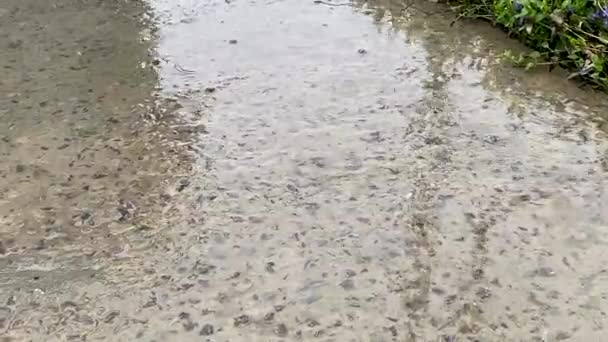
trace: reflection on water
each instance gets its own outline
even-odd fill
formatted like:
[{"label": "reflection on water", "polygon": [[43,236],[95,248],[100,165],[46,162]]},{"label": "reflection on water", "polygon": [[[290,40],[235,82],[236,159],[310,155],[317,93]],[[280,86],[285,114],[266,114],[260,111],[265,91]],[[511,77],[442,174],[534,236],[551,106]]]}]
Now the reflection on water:
[{"label": "reflection on water", "polygon": [[[549,73],[540,69],[530,73],[511,69],[496,58],[504,48],[518,49],[513,43],[475,23],[463,22],[450,29],[450,19],[434,15],[432,20],[416,11],[416,6],[407,10],[411,15],[403,15],[403,6],[391,2],[369,1],[358,4],[363,12],[371,14],[380,27],[389,22],[394,29],[404,31],[408,39],[424,46],[427,53],[427,70],[433,75],[426,81],[429,96],[420,103],[435,118],[445,118],[444,137],[450,157],[440,159],[450,173],[437,175],[431,172],[419,178],[425,184],[440,183],[430,215],[424,205],[417,205],[429,219],[424,225],[430,235],[436,234],[441,237],[433,241],[427,238],[424,245],[430,257],[420,261],[426,271],[422,284],[435,284],[432,296],[425,295],[425,310],[415,325],[422,336],[432,336],[437,329],[453,336],[468,334],[501,340],[568,340],[596,340],[603,329],[602,313],[588,303],[605,295],[601,289],[584,286],[587,276],[594,278],[601,276],[603,260],[603,246],[607,237],[602,228],[607,221],[605,199],[605,136],[601,131],[606,100],[604,95],[577,88],[561,72]],[[578,260],[579,266],[572,266],[573,260]]]},{"label": "reflection on water", "polygon": [[[354,6],[330,6],[304,1],[155,1],[104,4],[65,0],[53,5],[25,1],[3,4],[2,21],[7,77],[1,81],[3,126],[0,205],[1,241],[0,328],[16,339],[193,340],[265,341],[270,340],[400,341],[471,340],[493,341],[550,340],[598,340],[603,328],[604,277],[607,210],[604,204],[606,139],[595,127],[605,100],[541,69],[528,74],[497,61],[501,50],[518,46],[483,23],[459,22],[454,25],[444,7],[420,1],[407,6],[395,1],[357,1]],[[150,11],[157,26],[139,22]]]}]

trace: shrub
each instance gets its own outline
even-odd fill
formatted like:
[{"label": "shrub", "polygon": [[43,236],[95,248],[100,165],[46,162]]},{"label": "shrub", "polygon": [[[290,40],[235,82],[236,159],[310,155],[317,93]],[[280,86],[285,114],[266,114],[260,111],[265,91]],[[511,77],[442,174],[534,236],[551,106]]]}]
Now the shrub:
[{"label": "shrub", "polygon": [[517,64],[528,68],[538,65],[559,65],[571,71],[570,78],[577,78],[608,91],[608,7],[606,3],[590,0],[449,0],[450,5],[465,17],[482,17],[493,21],[537,51],[529,54],[514,55],[510,52],[504,53],[506,57]]}]

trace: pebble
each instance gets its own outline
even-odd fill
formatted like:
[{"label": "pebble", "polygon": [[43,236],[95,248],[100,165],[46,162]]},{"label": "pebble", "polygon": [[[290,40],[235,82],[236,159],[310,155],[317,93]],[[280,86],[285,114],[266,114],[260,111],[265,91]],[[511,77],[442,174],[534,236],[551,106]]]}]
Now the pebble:
[{"label": "pebble", "polygon": [[214,334],[214,332],[215,330],[213,325],[209,324],[205,324],[202,328],[199,334],[199,335],[204,336],[208,336]]},{"label": "pebble", "polygon": [[284,337],[288,335],[288,330],[285,324],[281,323],[282,324],[278,324],[274,330],[275,334],[280,337]]},{"label": "pebble", "polygon": [[555,271],[552,268],[548,267],[541,267],[537,269],[532,273],[536,276],[543,277],[552,277],[556,275]]},{"label": "pebble", "polygon": [[486,135],[483,137],[483,141],[490,144],[494,144],[498,142],[499,141],[499,137],[495,135]]},{"label": "pebble", "polygon": [[234,326],[237,327],[242,326],[240,325],[245,325],[249,324],[250,320],[249,316],[247,315],[241,315],[239,316],[234,318]]},{"label": "pebble", "polygon": [[352,279],[347,279],[343,281],[339,284],[344,290],[350,290],[354,288],[354,283]]},{"label": "pebble", "polygon": [[118,316],[119,316],[120,312],[115,310],[107,314],[104,319],[104,323],[112,323],[113,320]]},{"label": "pebble", "polygon": [[186,179],[181,179],[177,188],[177,191],[180,192],[181,192],[191,184],[190,180]]},{"label": "pebble", "polygon": [[274,312],[271,312],[267,313],[264,317],[264,321],[267,322],[272,322],[274,320],[275,314]]}]

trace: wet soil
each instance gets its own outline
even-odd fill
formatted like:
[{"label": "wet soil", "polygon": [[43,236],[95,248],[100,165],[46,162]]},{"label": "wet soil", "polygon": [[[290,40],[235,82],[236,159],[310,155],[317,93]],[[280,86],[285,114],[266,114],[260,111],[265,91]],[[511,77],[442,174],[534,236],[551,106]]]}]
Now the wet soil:
[{"label": "wet soil", "polygon": [[604,117],[608,102],[604,95],[578,87],[558,72],[516,70],[497,59],[505,48],[520,49],[518,45],[484,23],[456,22],[440,5],[389,1],[322,2],[294,0],[264,1],[61,1],[8,0],[0,5],[0,61],[4,72],[0,84],[0,335],[1,341],[293,341],[601,341],[606,332],[608,212],[605,190],[608,149]]}]

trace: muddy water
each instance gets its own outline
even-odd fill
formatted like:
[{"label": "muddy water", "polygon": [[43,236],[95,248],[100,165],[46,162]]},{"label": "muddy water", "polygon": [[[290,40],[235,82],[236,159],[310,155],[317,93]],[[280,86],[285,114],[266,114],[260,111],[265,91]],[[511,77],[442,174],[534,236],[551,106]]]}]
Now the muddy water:
[{"label": "muddy water", "polygon": [[99,306],[104,297],[119,294],[141,278],[143,251],[161,248],[154,242],[165,237],[158,233],[178,210],[170,201],[183,175],[189,171],[188,156],[176,149],[182,134],[169,127],[177,107],[175,100],[153,97],[159,79],[150,58],[154,28],[146,18],[147,8],[136,2],[61,1],[57,2],[11,1],[0,3],[0,63],[3,69],[0,84],[0,262],[0,336],[20,341],[77,338],[94,327],[100,318],[114,313],[115,305]]},{"label": "muddy water", "polygon": [[526,73],[497,62],[501,50],[518,46],[482,23],[455,23],[439,6],[380,1],[326,4],[309,1],[168,1],[102,3],[63,0],[55,3],[11,0],[0,7],[3,78],[0,82],[2,121],[0,287],[0,328],[6,340],[282,341],[601,341],[606,332],[608,213],[604,191],[606,183],[605,95],[579,89],[559,74],[538,70]]}]

